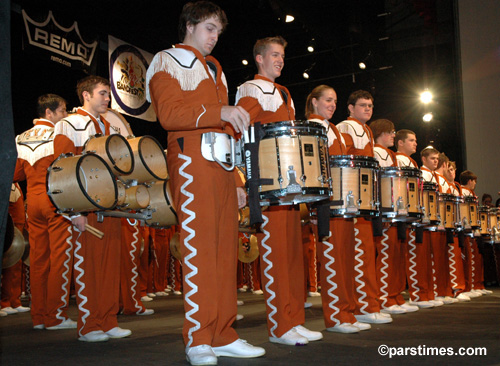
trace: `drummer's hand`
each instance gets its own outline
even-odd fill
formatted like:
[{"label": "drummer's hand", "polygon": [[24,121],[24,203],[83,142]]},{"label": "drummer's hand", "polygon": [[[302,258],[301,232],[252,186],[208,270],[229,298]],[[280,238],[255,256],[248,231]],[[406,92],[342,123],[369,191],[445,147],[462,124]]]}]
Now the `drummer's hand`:
[{"label": "drummer's hand", "polygon": [[222,120],[230,123],[234,128],[237,133],[242,133],[247,130],[250,123],[250,116],[248,112],[244,108],[240,106],[223,106],[221,110],[221,118]]},{"label": "drummer's hand", "polygon": [[244,189],[240,187],[237,187],[237,188],[238,208],[242,208],[246,205],[247,197],[246,193]]},{"label": "drummer's hand", "polygon": [[71,219],[73,226],[75,226],[80,232],[84,232],[86,230],[85,227],[88,221],[86,216],[78,216]]}]

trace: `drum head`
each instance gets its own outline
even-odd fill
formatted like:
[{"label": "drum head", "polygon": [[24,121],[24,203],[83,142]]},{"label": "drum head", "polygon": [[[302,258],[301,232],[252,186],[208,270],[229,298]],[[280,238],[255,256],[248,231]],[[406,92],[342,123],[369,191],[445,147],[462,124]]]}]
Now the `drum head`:
[{"label": "drum head", "polygon": [[134,135],[129,123],[127,121],[122,114],[117,111],[112,109],[108,109],[108,111],[102,115],[106,121],[108,121],[114,130],[121,135],[126,138]]}]

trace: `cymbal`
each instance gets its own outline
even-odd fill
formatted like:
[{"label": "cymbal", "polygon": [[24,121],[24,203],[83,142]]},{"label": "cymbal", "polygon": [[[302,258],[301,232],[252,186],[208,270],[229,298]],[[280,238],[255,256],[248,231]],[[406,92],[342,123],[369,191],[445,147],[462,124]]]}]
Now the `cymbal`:
[{"label": "cymbal", "polygon": [[251,235],[248,243],[243,243],[243,241],[240,237],[239,241],[238,254],[238,258],[241,262],[246,263],[250,263],[254,261],[259,255],[258,241],[256,235]]},{"label": "cymbal", "polygon": [[170,241],[170,251],[173,256],[180,261],[182,261],[182,257],[180,251],[180,234],[177,232],[175,232]]},{"label": "cymbal", "polygon": [[22,257],[25,250],[25,241],[23,235],[20,230],[16,227],[14,227],[14,236],[12,242],[6,251],[4,251],[3,255],[2,268],[7,268],[11,267],[17,263]]}]

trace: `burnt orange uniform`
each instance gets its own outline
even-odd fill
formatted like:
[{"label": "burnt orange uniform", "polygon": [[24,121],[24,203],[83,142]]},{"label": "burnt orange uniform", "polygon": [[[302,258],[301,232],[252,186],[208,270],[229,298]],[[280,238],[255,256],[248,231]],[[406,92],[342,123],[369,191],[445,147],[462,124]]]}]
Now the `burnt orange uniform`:
[{"label": "burnt orange uniform", "polygon": [[[102,330],[106,332],[117,326],[117,316],[119,309],[120,263],[121,229],[121,223],[119,218],[105,217],[103,222],[99,223],[95,214],[91,213],[88,216],[88,224],[105,233],[102,240],[97,238],[86,231],[79,234],[74,228],[74,271],[77,303],[79,312],[78,325],[78,335],[82,336],[92,331]],[[82,108],[78,108],[76,113],[65,118],[58,122],[55,127],[54,152],[55,158],[64,153],[81,154],[85,143],[89,138],[97,133],[107,135],[118,132],[111,128],[109,123],[101,117],[100,121]]]},{"label": "burnt orange uniform", "polygon": [[35,126],[16,137],[18,156],[14,177],[14,181],[27,180],[27,205],[28,227],[30,247],[30,263],[31,313],[33,326],[44,325],[48,327],[57,325],[69,318],[66,312],[68,306],[71,276],[72,276],[73,255],[72,232],[70,222],[57,213],[47,194],[46,178],[47,174],[47,169],[54,160],[54,125],[51,121],[44,119],[38,119],[34,121]]},{"label": "burnt orange uniform", "polygon": [[203,133],[212,132],[232,134],[232,128],[226,128],[226,123],[221,120],[221,108],[228,103],[226,78],[218,61],[210,56],[203,57],[199,51],[187,45],[179,44],[173,48],[156,54],[147,72],[147,97],[151,100],[162,127],[168,131],[168,141],[167,160],[173,197],[180,225],[181,254],[183,259],[183,282],[185,317],[183,333],[186,346],[191,347],[206,344],[216,347],[229,344],[238,339],[237,333],[231,326],[237,314],[236,277],[238,229],[236,185],[233,172],[225,170],[216,162],[206,160],[201,153],[201,139]]},{"label": "burnt orange uniform", "polygon": [[[376,252],[371,221],[364,218],[354,218],[355,247],[355,252],[354,281],[356,301],[355,315],[378,313],[380,312],[380,305],[378,301],[378,286],[376,278],[375,258]],[[337,127],[342,134],[345,140],[347,154],[362,156],[374,157],[374,146],[373,135],[369,127],[350,117],[348,119],[339,123]]]},{"label": "burnt orange uniform", "polygon": [[[406,285],[405,266],[405,253],[406,243],[398,238],[397,231],[397,227],[394,223],[393,225],[385,225],[381,236],[374,237],[377,251],[376,265],[377,275],[377,280],[379,288],[379,297],[382,308],[386,308],[396,305],[401,305],[405,302],[401,294],[405,289]],[[393,151],[375,143],[374,154],[381,167],[398,167],[397,155]]]},{"label": "burnt orange uniform", "polygon": [[[266,303],[268,334],[273,337],[280,337],[294,327],[305,323],[304,300],[304,265],[302,255],[302,249],[300,215],[298,206],[270,206],[263,214],[264,222],[261,227],[263,234],[258,234],[261,271],[261,277]],[[248,81],[241,85],[236,96],[237,105],[242,106],[250,115],[251,122],[260,122],[264,124],[295,119],[295,111],[293,101],[289,92],[286,88],[260,75],[255,75],[254,80]]]}]

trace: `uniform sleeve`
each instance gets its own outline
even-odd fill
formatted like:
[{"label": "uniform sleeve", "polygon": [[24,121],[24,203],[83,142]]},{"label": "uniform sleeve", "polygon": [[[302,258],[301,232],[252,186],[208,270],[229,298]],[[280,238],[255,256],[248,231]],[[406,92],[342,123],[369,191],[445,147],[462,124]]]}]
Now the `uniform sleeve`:
[{"label": "uniform sleeve", "polygon": [[237,104],[237,105],[243,107],[250,115],[250,119],[251,123],[257,122],[261,122],[258,119],[259,115],[262,110],[262,108],[259,102],[256,98],[251,97],[246,97],[240,98]]},{"label": "uniform sleeve", "polygon": [[190,104],[185,101],[183,95],[187,92],[182,92],[179,82],[173,78],[166,72],[161,71],[154,74],[150,81],[149,86],[152,103],[159,121],[163,128],[167,130],[194,130],[198,128],[221,128],[226,124],[221,119],[221,114],[222,104],[217,103],[209,104],[194,103]]},{"label": "uniform sleeve", "polygon": [[17,160],[16,158],[16,165],[14,175],[13,182],[17,182],[26,180],[26,176],[24,168],[24,160],[18,158]]}]

